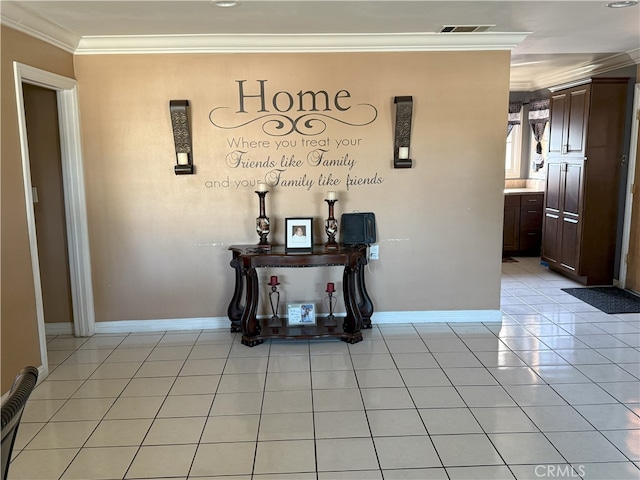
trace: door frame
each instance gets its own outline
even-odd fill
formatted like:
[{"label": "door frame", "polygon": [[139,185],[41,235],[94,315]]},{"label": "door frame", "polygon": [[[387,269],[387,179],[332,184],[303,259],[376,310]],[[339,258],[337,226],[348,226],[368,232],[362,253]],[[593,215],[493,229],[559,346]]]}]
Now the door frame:
[{"label": "door frame", "polygon": [[46,334],[36,234],[36,229],[25,112],[22,83],[26,83],[56,91],[60,136],[60,144],[65,210],[65,218],[68,241],[68,246],[70,277],[75,336],[84,337],[92,335],[95,330],[95,318],[91,271],[82,152],[81,148],[77,86],[76,80],[13,61],[19,131],[27,220],[36,304],[36,311],[42,360],[44,365],[48,366],[46,350]]},{"label": "door frame", "polygon": [[[631,192],[631,188],[634,183],[638,148],[638,133],[640,122],[640,84],[636,82],[634,90],[633,114],[627,177],[626,196],[622,243],[620,276],[619,283],[620,288],[626,288],[626,281],[628,268],[628,264],[626,260],[629,249],[631,227],[632,213],[633,196]],[[640,195],[640,185],[635,185],[636,195]],[[640,211],[635,213],[640,216]]]}]

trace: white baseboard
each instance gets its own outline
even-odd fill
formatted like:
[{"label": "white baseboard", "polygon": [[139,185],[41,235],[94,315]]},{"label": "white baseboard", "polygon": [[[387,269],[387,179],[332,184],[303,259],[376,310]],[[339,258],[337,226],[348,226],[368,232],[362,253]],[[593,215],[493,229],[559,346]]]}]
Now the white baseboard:
[{"label": "white baseboard", "polygon": [[59,323],[45,323],[45,335],[74,335],[74,324],[71,322],[61,322]]},{"label": "white baseboard", "polygon": [[[226,317],[204,317],[202,318],[162,319],[150,320],[135,320],[95,322],[95,334],[120,333],[130,333],[176,331],[195,330],[230,329],[230,320]],[[452,310],[450,311],[409,311],[387,312],[375,312],[372,317],[372,324],[439,323],[437,322],[451,323],[466,322],[470,323],[487,322],[499,322],[502,318],[501,310]],[[46,323],[46,335],[52,335],[73,334],[73,323]]]},{"label": "white baseboard", "polygon": [[469,323],[492,322],[498,322],[502,320],[502,312],[499,310],[448,310],[444,311],[412,311],[390,312],[375,312],[372,316],[372,324],[430,323],[457,323],[462,322]]}]

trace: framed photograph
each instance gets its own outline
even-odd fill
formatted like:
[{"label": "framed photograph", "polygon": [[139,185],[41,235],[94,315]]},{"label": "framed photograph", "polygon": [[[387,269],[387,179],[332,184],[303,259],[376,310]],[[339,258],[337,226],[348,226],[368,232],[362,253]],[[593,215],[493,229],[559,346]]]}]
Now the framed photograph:
[{"label": "framed photograph", "polygon": [[295,218],[286,218],[285,223],[286,240],[285,245],[285,250],[288,252],[303,251],[308,251],[312,250],[313,242],[313,218],[307,217],[297,217]]},{"label": "framed photograph", "polygon": [[288,326],[312,326],[316,325],[316,317],[315,302],[305,302],[301,303],[287,304],[287,310],[288,314],[287,321]]}]

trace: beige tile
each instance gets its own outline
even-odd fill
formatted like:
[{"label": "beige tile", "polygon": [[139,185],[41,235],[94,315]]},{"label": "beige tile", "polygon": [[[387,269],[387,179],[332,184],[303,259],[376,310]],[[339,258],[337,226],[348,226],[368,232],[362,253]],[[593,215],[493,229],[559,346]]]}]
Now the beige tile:
[{"label": "beige tile", "polygon": [[375,410],[367,411],[367,416],[373,436],[391,436],[414,435],[426,435],[427,432],[416,409],[407,409],[405,410]]},{"label": "beige tile", "polygon": [[205,426],[201,441],[203,443],[247,442],[248,441],[256,441],[258,434],[258,428],[260,420],[260,415],[222,415],[220,416],[212,416],[208,418]]},{"label": "beige tile", "polygon": [[59,448],[61,449],[41,450],[24,450],[15,458],[10,467],[10,479],[15,480],[32,480],[59,479],[65,470],[80,450],[76,448]]},{"label": "beige tile", "polygon": [[[97,425],[99,421],[72,421],[68,422],[48,422],[25,448],[29,450],[34,449],[45,449],[64,448],[81,447],[89,437]],[[23,428],[21,424],[19,432]]]},{"label": "beige tile", "polygon": [[135,378],[148,377],[175,377],[179,374],[184,362],[183,360],[162,360],[160,361],[145,361],[135,375]]},{"label": "beige tile", "polygon": [[222,374],[225,367],[226,359],[213,358],[215,359],[187,359],[180,373],[180,376],[205,375],[215,375]]},{"label": "beige tile", "polygon": [[49,381],[60,380],[83,380],[88,378],[97,368],[100,364],[73,364],[69,365],[60,365],[53,370],[47,378]]},{"label": "beige tile", "polygon": [[57,399],[51,400],[38,400],[30,399],[27,403],[25,407],[21,421],[21,423],[28,422],[48,422],[58,410],[65,404],[66,400],[61,400]]},{"label": "beige tile", "polygon": [[79,480],[91,479],[95,480],[123,478],[137,451],[137,447],[98,447],[94,448],[83,448],[78,454],[60,480],[74,479]]},{"label": "beige tile", "polygon": [[313,413],[307,413],[264,414],[261,416],[258,441],[283,440],[308,439],[314,440],[314,422]]},{"label": "beige tile", "polygon": [[270,372],[309,372],[310,359],[308,355],[296,355],[294,356],[278,356],[270,357],[267,370]]},{"label": "beige tile", "polygon": [[269,372],[266,379],[265,391],[271,391],[298,390],[309,390],[311,387],[311,376],[309,371],[304,372]]},{"label": "beige tile", "polygon": [[325,412],[355,410],[364,410],[364,406],[362,400],[360,390],[356,389],[327,389],[323,390],[313,390],[313,407],[315,412]]},{"label": "beige tile", "polygon": [[203,395],[180,395],[168,396],[161,407],[158,417],[178,417],[207,416],[210,412],[214,397],[213,393]]},{"label": "beige tile", "polygon": [[69,399],[78,389],[85,381],[81,380],[55,381],[47,381],[45,380],[35,388],[30,397],[30,401],[37,400],[62,399]]},{"label": "beige tile", "polygon": [[191,351],[192,346],[156,346],[151,353],[147,359],[148,361],[173,360],[186,360],[189,355]]},{"label": "beige tile", "polygon": [[89,399],[71,399],[66,402],[50,420],[55,422],[60,421],[95,420],[101,420],[115,402],[115,398],[97,398],[93,399]]},{"label": "beige tile", "polygon": [[261,411],[263,394],[260,392],[251,392],[247,393],[216,394],[210,414],[211,415],[230,415],[253,414],[259,414]]},{"label": "beige tile", "polygon": [[358,387],[354,370],[343,370],[341,371],[316,371],[312,372],[312,384],[314,390],[325,389],[354,388]]},{"label": "beige tile", "polygon": [[217,393],[232,393],[255,392],[263,392],[266,379],[266,374],[262,373],[248,374],[226,374],[222,375],[218,388]]},{"label": "beige tile", "polygon": [[[251,475],[253,468],[253,453],[256,448],[256,442],[244,442],[240,443],[223,443],[199,444],[191,469],[190,476],[198,478],[202,476],[245,475]],[[248,454],[239,454],[239,452],[247,452]]]},{"label": "beige tile", "polygon": [[14,445],[13,454],[15,457],[16,452],[22,450],[35,436],[47,423],[36,422],[38,423],[30,423],[21,421],[20,425]]},{"label": "beige tile", "polygon": [[314,472],[316,467],[314,441],[312,440],[297,440],[293,441],[276,441],[258,442],[255,461],[254,474],[269,473],[293,473]]},{"label": "beige tile", "polygon": [[379,469],[378,462],[374,448],[373,442],[371,438],[347,438],[345,439],[321,439],[316,441],[317,457],[317,467],[319,472],[351,470],[360,470]]},{"label": "beige tile", "polygon": [[87,349],[83,350],[77,350],[72,354],[64,361],[64,365],[77,364],[101,364],[112,352],[112,350],[104,349],[96,350],[98,349]]},{"label": "beige tile", "polygon": [[415,408],[413,401],[406,388],[369,388],[365,389],[361,389],[363,401],[366,409],[392,409]]},{"label": "beige tile", "polygon": [[378,437],[374,439],[376,449],[380,463],[382,469],[410,468],[438,467],[442,466],[429,437],[425,436],[389,437]]},{"label": "beige tile", "polygon": [[162,377],[158,378],[133,378],[122,393],[122,397],[140,397],[163,396],[167,395],[174,382],[175,378],[167,377]]},{"label": "beige tile", "polygon": [[306,412],[311,412],[313,409],[311,398],[311,391],[302,390],[291,391],[265,392],[262,409],[262,414],[273,413],[283,413]]},{"label": "beige tile", "polygon": [[127,385],[129,379],[106,379],[92,380],[90,379],[85,381],[83,385],[73,394],[73,398],[113,398],[119,396]]},{"label": "beige tile", "polygon": [[88,440],[86,446],[91,447],[124,446],[140,446],[150,427],[153,420],[149,418],[146,419],[108,420],[101,421]]},{"label": "beige tile", "polygon": [[171,388],[169,395],[185,395],[212,394],[216,392],[221,376],[219,375],[207,375],[203,376],[188,376],[178,377]]},{"label": "beige tile", "polygon": [[105,361],[105,363],[116,363],[125,362],[129,363],[134,362],[141,362],[145,361],[152,351],[151,347],[124,348],[121,344]]},{"label": "beige tile", "polygon": [[318,412],[314,413],[315,421],[315,435],[317,439],[330,438],[343,438],[370,437],[371,435],[367,419],[364,410],[357,411],[340,411]]},{"label": "beige tile", "polygon": [[139,450],[127,473],[125,478],[143,478],[156,477],[161,478],[179,476],[187,476],[194,458],[197,446],[195,443],[190,445],[143,446]]},{"label": "beige tile", "polygon": [[135,361],[131,362],[125,362],[105,363],[99,366],[90,377],[92,379],[101,379],[122,378],[129,379],[133,377],[142,364],[142,361]]},{"label": "beige tile", "polygon": [[127,398],[118,398],[105,416],[105,419],[125,419],[148,418],[155,418],[165,399],[164,397],[131,397]]},{"label": "beige tile", "polygon": [[198,359],[227,358],[229,354],[231,348],[231,344],[220,344],[216,345],[197,345],[193,347],[187,359],[193,360]]},{"label": "beige tile", "polygon": [[155,419],[148,433],[144,440],[143,445],[194,444],[198,443],[202,434],[207,417],[160,418]]}]

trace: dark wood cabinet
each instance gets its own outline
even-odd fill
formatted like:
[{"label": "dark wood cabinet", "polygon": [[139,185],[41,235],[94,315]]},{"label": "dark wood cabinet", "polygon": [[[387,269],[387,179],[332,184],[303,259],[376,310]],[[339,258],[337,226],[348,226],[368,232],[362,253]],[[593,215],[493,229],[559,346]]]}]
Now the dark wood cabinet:
[{"label": "dark wood cabinet", "polygon": [[553,270],[564,274],[586,285],[599,284],[612,284],[614,268],[619,179],[621,161],[627,79],[592,79],[589,83],[556,92],[552,95],[551,104],[550,131],[543,229],[542,258]]},{"label": "dark wood cabinet", "polygon": [[539,193],[523,194],[505,194],[503,234],[503,255],[539,255],[542,235],[542,216],[543,194]]}]

